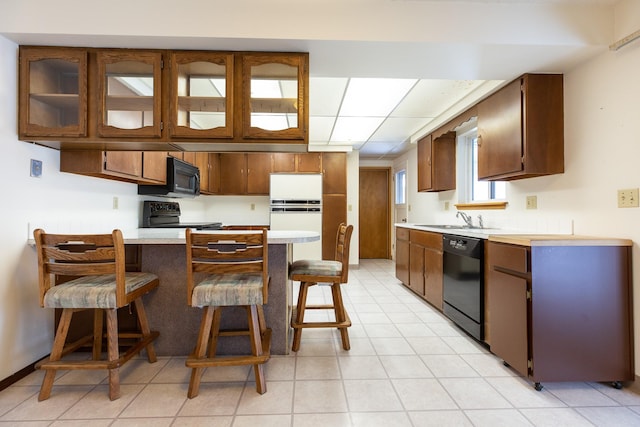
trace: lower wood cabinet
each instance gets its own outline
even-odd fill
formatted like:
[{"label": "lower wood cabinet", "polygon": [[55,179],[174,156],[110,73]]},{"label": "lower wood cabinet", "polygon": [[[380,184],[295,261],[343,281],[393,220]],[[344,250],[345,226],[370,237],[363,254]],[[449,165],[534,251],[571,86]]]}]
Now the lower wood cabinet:
[{"label": "lower wood cabinet", "polygon": [[491,351],[522,375],[529,377],[540,390],[542,381],[613,381],[617,387],[620,382],[634,379],[631,279],[631,246],[558,245],[523,246],[489,241],[487,254],[489,270],[487,275],[490,340]]},{"label": "lower wood cabinet", "polygon": [[404,284],[439,310],[442,310],[443,302],[443,265],[442,234],[399,227],[396,230],[396,276]]}]

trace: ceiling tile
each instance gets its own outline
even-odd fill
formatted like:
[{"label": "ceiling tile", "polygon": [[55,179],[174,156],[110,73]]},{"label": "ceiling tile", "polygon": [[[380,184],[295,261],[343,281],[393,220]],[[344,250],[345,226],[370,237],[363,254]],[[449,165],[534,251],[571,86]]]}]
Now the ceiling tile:
[{"label": "ceiling tile", "polygon": [[310,78],[309,89],[309,97],[311,101],[309,108],[310,116],[337,116],[347,84],[349,78],[314,78]]}]

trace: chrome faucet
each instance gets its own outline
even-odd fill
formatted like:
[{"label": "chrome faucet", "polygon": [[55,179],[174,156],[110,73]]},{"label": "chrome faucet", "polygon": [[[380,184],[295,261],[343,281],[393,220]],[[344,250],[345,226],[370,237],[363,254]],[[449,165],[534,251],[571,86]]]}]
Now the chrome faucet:
[{"label": "chrome faucet", "polygon": [[456,215],[456,219],[458,217],[462,217],[463,221],[464,220],[468,227],[473,228],[473,220],[471,216],[461,211],[457,211]]},{"label": "chrome faucet", "polygon": [[479,228],[484,228],[483,219],[482,215],[478,215],[478,220]]}]

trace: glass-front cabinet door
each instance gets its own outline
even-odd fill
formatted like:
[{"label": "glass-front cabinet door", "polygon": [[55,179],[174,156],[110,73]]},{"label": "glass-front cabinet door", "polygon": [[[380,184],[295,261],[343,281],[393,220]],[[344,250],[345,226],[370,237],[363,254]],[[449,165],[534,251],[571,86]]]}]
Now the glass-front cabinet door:
[{"label": "glass-front cabinet door", "polygon": [[242,130],[244,138],[250,138],[308,140],[307,133],[308,113],[307,109],[308,95],[308,54],[286,53],[266,54],[255,54],[244,54],[242,58],[242,81],[243,123]]},{"label": "glass-front cabinet door", "polygon": [[171,136],[183,137],[231,138],[233,134],[233,60],[233,55],[228,53],[190,52],[171,52],[171,90],[170,113],[170,128]]},{"label": "glass-front cabinet door", "polygon": [[68,137],[79,137],[86,136],[87,128],[87,51],[83,49],[36,47],[20,47],[20,91],[19,131],[21,136]]},{"label": "glass-front cabinet door", "polygon": [[97,56],[98,74],[98,89],[99,103],[98,132],[101,137],[160,137],[162,128],[161,105],[161,79],[162,53],[153,51],[115,51],[107,50],[98,52]]}]

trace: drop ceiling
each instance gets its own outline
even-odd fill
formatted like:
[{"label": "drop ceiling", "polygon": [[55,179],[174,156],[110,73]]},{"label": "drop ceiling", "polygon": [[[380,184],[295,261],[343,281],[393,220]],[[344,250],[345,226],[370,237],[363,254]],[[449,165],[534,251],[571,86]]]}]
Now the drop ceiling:
[{"label": "drop ceiling", "polygon": [[[605,51],[614,38],[614,0],[282,0],[266,2],[262,0],[241,0],[214,2],[183,0],[178,8],[172,0],[113,1],[114,7],[101,9],[101,19],[97,19],[80,0],[12,0],[3,3],[3,13],[0,17],[0,35],[20,44],[181,49],[301,51],[310,54],[310,150],[357,150],[362,159],[393,159],[412,146],[416,139],[441,125],[503,84],[526,72],[568,72],[580,62]],[[126,4],[130,13],[122,14],[115,3]]]}]

